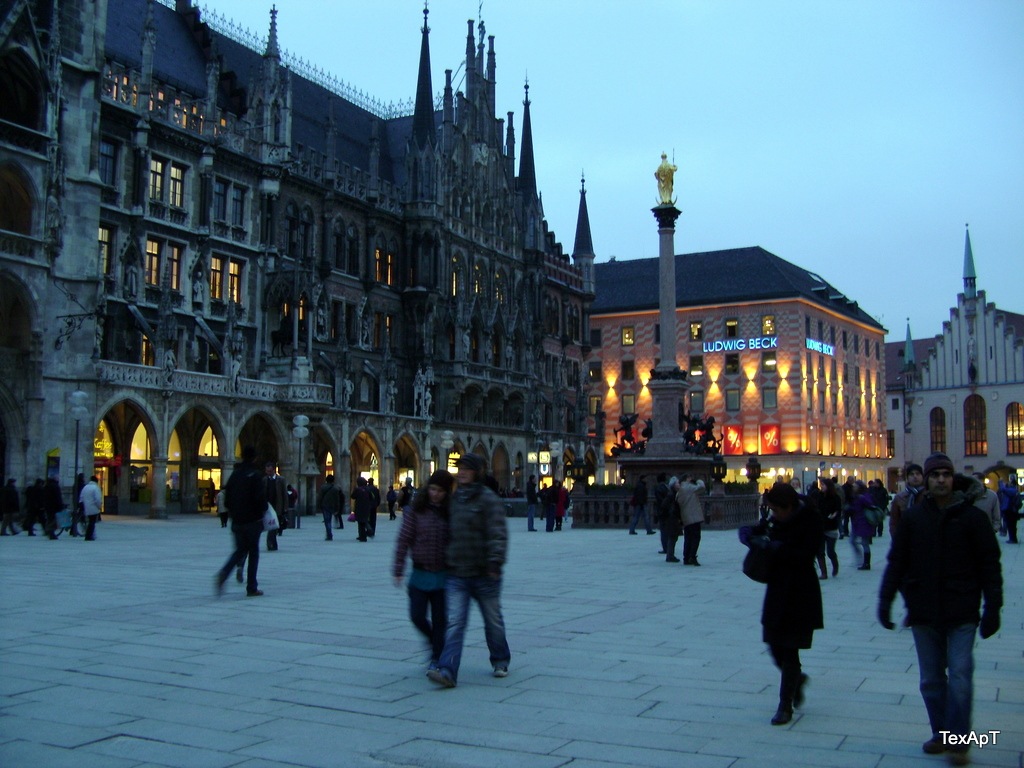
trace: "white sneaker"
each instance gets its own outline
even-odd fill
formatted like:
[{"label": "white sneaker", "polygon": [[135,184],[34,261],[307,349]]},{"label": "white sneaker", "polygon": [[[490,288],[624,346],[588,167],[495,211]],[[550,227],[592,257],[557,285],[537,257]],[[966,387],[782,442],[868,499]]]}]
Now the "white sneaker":
[{"label": "white sneaker", "polygon": [[508,668],[505,666],[496,666],[493,670],[493,676],[496,678],[503,678],[508,676],[509,672]]}]

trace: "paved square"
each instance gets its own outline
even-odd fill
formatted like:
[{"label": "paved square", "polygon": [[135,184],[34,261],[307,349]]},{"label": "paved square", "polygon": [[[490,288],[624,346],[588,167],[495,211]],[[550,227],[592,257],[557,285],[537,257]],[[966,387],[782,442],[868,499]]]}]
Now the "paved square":
[{"label": "paved square", "polygon": [[[98,540],[9,537],[0,543],[0,766],[7,768],[149,768],[220,768],[429,766],[479,768],[599,768],[649,766],[712,768],[846,766],[853,768],[946,765],[919,750],[928,732],[910,631],[886,632],[873,619],[888,536],[876,550],[876,571],[856,572],[846,542],[840,542],[841,574],[823,583],[826,626],[802,660],[812,680],[805,707],[788,727],[768,725],[777,702],[778,675],[759,638],[762,588],[739,573],[743,552],[734,532],[704,532],[699,568],[665,563],[655,536],[627,536],[626,531],[574,530],[528,533],[523,519],[513,519],[503,604],[513,658],[508,679],[492,678],[478,612],[472,615],[458,688],[441,690],[425,679],[426,650],[406,616],[406,593],[391,584],[390,566],[398,524],[383,515],[375,542],[357,543],[353,524],[327,542],[314,517],[281,537],[279,552],[261,554],[259,583],[266,596],[250,600],[232,578],[220,600],[213,596],[213,574],[230,552],[230,536],[214,517],[180,516],[163,521],[110,517],[98,525]],[[973,764],[1022,767],[1024,759],[1024,671],[1020,548],[1003,545],[1006,596],[1001,633],[976,647],[974,728],[999,731],[997,745],[972,750]]]}]

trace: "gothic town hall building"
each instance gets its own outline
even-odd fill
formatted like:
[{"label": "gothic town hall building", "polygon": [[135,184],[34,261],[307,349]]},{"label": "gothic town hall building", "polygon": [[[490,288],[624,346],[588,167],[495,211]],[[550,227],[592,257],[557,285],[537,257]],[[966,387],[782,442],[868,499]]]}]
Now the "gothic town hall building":
[{"label": "gothic town hall building", "polygon": [[581,375],[594,260],[588,231],[577,238],[577,253],[566,254],[545,221],[534,164],[528,89],[523,104],[518,158],[513,111],[497,116],[494,39],[481,22],[468,24],[460,89],[448,69],[439,96],[434,93],[425,10],[418,72],[408,72],[415,99],[405,108],[376,103],[309,66],[282,56],[272,10],[266,39],[258,40],[216,16],[205,20],[190,0],[0,0],[0,470],[20,485],[50,474],[68,490],[78,473],[99,474],[109,510],[151,515],[206,509],[244,444],[253,444],[309,502],[324,475],[334,472],[347,492],[361,474],[384,486],[411,478],[416,484],[462,451],[478,452],[502,487],[523,486],[529,453],[559,445],[561,463],[586,460],[586,406]]}]

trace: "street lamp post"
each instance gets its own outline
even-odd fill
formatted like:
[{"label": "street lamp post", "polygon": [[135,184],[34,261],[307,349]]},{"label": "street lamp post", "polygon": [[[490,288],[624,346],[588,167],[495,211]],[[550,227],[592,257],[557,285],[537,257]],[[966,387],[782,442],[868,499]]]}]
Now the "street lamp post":
[{"label": "street lamp post", "polygon": [[294,416],[292,421],[293,425],[292,434],[297,439],[298,443],[297,463],[296,467],[297,475],[297,483],[302,490],[302,494],[303,498],[298,501],[296,505],[295,518],[294,524],[296,529],[301,529],[301,516],[300,504],[306,504],[305,496],[308,489],[303,486],[302,481],[302,447],[303,439],[307,437],[309,433],[308,427],[309,419],[306,415],[299,414]]},{"label": "street lamp post", "polygon": [[72,535],[77,535],[77,521],[78,499],[76,495],[80,490],[78,485],[80,450],[80,422],[89,416],[89,412],[86,406],[88,399],[88,394],[81,390],[76,390],[69,395],[69,413],[75,421],[75,436],[74,467],[71,504],[72,514]]}]

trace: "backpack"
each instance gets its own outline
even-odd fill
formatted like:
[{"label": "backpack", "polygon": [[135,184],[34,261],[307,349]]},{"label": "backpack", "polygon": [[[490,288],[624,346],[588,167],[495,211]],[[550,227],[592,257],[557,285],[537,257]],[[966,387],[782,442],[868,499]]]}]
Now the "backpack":
[{"label": "backpack", "polygon": [[877,505],[872,505],[865,508],[864,511],[865,518],[870,525],[876,527],[884,521],[885,515],[885,510]]}]

